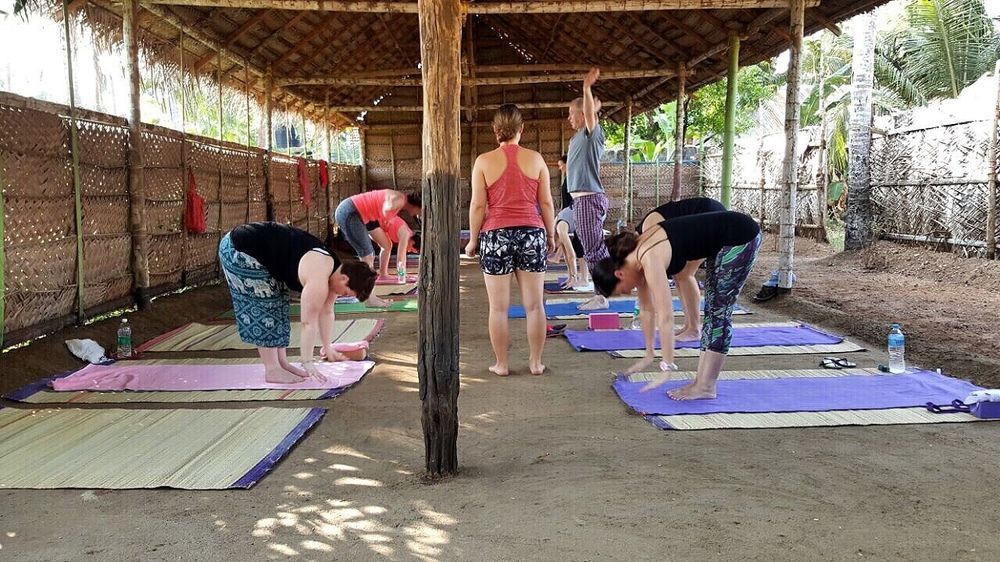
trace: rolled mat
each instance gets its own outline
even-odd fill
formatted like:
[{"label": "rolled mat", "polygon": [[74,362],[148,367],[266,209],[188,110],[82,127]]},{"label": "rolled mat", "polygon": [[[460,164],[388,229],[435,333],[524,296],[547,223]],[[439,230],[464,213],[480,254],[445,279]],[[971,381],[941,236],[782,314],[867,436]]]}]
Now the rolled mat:
[{"label": "rolled mat", "polygon": [[[234,324],[209,324],[191,323],[146,342],[136,350],[141,353],[153,352],[221,351],[227,349],[254,349],[256,347],[241,340]],[[373,339],[381,329],[385,320],[365,319],[337,320],[333,328],[333,343],[347,343]],[[292,323],[291,348],[297,348],[301,331],[301,323]]]},{"label": "rolled mat", "polygon": [[672,380],[662,386],[647,392],[640,392],[646,382],[632,382],[623,376],[617,377],[612,386],[621,399],[633,410],[643,415],[673,415],[741,413],[821,412],[843,410],[859,410],[920,407],[930,402],[947,404],[981,388],[967,381],[952,378],[930,371],[911,371],[903,374],[880,376],[798,377],[763,379],[720,379],[717,384],[717,397],[713,399],[680,401],[670,399],[665,392],[687,385],[687,380]]},{"label": "rolled mat", "polygon": [[[842,343],[843,338],[825,332],[809,325],[793,323],[734,325],[731,347],[790,346],[813,345],[830,345]],[[598,351],[641,350],[646,349],[642,330],[566,330],[566,336],[571,345],[578,351]],[[675,341],[675,349],[700,349],[700,340]],[[659,335],[654,340],[655,347],[660,348]]]},{"label": "rolled mat", "polygon": [[125,489],[162,487],[205,490],[210,489],[249,488],[265,476],[324,414],[321,408],[190,409],[50,409],[36,410],[4,408],[0,414],[0,488],[56,489],[61,488]]}]

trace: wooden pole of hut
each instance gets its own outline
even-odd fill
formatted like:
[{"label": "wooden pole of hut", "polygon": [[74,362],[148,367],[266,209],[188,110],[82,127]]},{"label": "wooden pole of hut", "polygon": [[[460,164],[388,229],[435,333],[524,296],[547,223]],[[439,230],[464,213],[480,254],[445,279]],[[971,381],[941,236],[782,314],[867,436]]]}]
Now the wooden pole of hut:
[{"label": "wooden pole of hut", "polygon": [[[365,127],[359,127],[359,148],[361,172],[361,192],[367,191],[368,179],[367,152],[367,139]],[[424,117],[425,121],[427,117],[425,113]]]},{"label": "wooden pole of hut", "polygon": [[425,447],[426,469],[430,476],[456,474],[458,467],[457,441],[458,431],[459,353],[459,299],[458,204],[461,157],[460,139],[461,51],[462,4],[460,0],[418,0],[418,10],[423,86],[423,211],[426,236],[420,263],[418,354],[418,373]]},{"label": "wooden pole of hut", "polygon": [[799,100],[799,83],[801,67],[801,51],[804,27],[804,0],[790,0],[790,31],[791,39],[789,64],[787,75],[785,131],[786,140],[782,176],[783,187],[779,237],[779,289],[791,290],[793,265],[796,210],[797,180],[797,143],[800,107]]},{"label": "wooden pole of hut", "polygon": [[323,186],[326,205],[325,213],[326,235],[330,230],[330,215],[333,210],[331,207],[331,186],[333,182],[333,173],[331,131],[329,111],[329,90],[325,91],[323,120],[324,124],[325,150],[325,158],[327,162],[328,180],[326,186]]},{"label": "wooden pole of hut", "polygon": [[244,66],[245,70],[245,93],[247,137],[246,148],[246,173],[247,177],[246,204],[246,222],[250,223],[252,215],[252,168],[251,163],[253,154],[251,141],[252,135],[252,124],[250,94],[250,77],[249,60],[247,60]]},{"label": "wooden pole of hut", "polygon": [[682,62],[677,64],[677,91],[675,121],[675,143],[673,177],[673,182],[671,194],[671,201],[678,201],[681,197],[683,154],[685,131],[685,96],[686,80],[687,70],[685,64]]},{"label": "wooden pole of hut", "polygon": [[[85,298],[84,290],[85,284],[83,231],[82,220],[83,211],[79,156],[78,124],[76,116],[75,86],[73,68],[73,47],[68,4],[68,0],[63,1],[63,15],[67,62],[67,75],[69,95],[70,147],[74,195],[74,213],[76,256],[76,308],[77,322],[82,324],[85,314],[84,308]],[[0,205],[0,215],[4,210]],[[0,185],[0,191],[4,186]]]},{"label": "wooden pole of hut", "polygon": [[731,207],[733,184],[733,167],[735,136],[735,114],[737,95],[737,77],[739,69],[740,34],[735,30],[730,30],[729,37],[727,84],[725,106],[725,113],[721,178],[721,190],[720,201],[727,209]]},{"label": "wooden pole of hut", "polygon": [[994,77],[997,82],[997,95],[992,117],[991,138],[988,150],[988,197],[987,220],[985,237],[986,247],[986,258],[995,260],[996,254],[997,206],[998,174],[998,128],[1000,128],[1000,60],[995,65]]},{"label": "wooden pole of hut", "polygon": [[[222,75],[222,52],[220,49],[217,53],[217,66],[216,73],[218,100],[218,124],[219,130],[218,134],[219,148],[222,149],[224,136],[223,132],[224,122]],[[224,202],[223,198],[224,184],[223,163],[225,159],[220,151],[218,162],[218,189],[217,193],[218,207],[216,227],[220,241],[223,234],[223,212]],[[224,273],[220,262],[216,259],[217,275],[221,280]]]},{"label": "wooden pole of hut", "polygon": [[2,349],[5,337],[6,329],[5,309],[6,295],[5,270],[6,263],[5,248],[5,203],[4,192],[7,186],[6,183],[4,162],[0,160],[0,349]]},{"label": "wooden pole of hut", "polygon": [[272,166],[273,144],[274,135],[273,130],[273,98],[274,82],[272,69],[269,64],[265,76],[265,98],[264,111],[265,127],[267,136],[264,157],[264,181],[265,193],[266,221],[275,221],[273,188],[272,181]]},{"label": "wooden pole of hut", "polygon": [[624,155],[623,178],[623,189],[624,193],[627,198],[626,215],[626,219],[629,225],[632,223],[634,210],[634,198],[633,187],[631,178],[632,168],[630,154],[630,148],[632,133],[633,102],[631,97],[626,98],[626,125],[624,135]]},{"label": "wooden pole of hut", "polygon": [[[186,128],[186,105],[187,92],[185,80],[185,48],[184,43],[185,33],[183,25],[180,29],[179,42],[179,54],[180,90],[181,98],[180,102],[181,124],[181,184],[186,194],[188,187],[188,172],[187,160],[188,148]],[[188,253],[187,210],[188,205],[182,205],[181,226],[181,284],[187,286],[187,257]],[[186,202],[185,196],[182,196],[182,201]]]},{"label": "wooden pole of hut", "polygon": [[137,0],[123,0],[122,14],[123,18],[123,36],[126,49],[126,73],[129,79],[130,116],[128,121],[129,129],[129,198],[130,208],[129,221],[132,243],[131,263],[133,270],[133,287],[135,300],[140,309],[147,309],[150,303],[148,257],[148,237],[145,218],[145,192],[144,161],[140,105],[140,77],[138,57],[138,27],[137,23],[139,4]]},{"label": "wooden pole of hut", "polygon": [[395,146],[395,139],[394,128],[389,128],[389,149],[390,155],[391,175],[393,188],[398,190],[397,169]]}]

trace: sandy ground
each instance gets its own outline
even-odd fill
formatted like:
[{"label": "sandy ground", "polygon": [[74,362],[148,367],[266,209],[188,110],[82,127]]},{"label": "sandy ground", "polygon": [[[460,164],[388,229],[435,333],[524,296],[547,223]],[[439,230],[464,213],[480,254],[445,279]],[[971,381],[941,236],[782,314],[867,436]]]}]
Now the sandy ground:
[{"label": "sandy ground", "polygon": [[[997,424],[663,432],[627,411],[610,389],[611,371],[628,364],[599,353],[574,353],[564,340],[550,340],[545,355],[550,374],[538,378],[522,374],[503,379],[487,374],[491,356],[485,325],[485,295],[479,270],[463,266],[460,476],[430,485],[421,478],[423,449],[415,368],[416,315],[395,314],[373,348],[379,364],[365,383],[331,403],[326,417],[269,476],[250,491],[199,492],[171,490],[99,491],[0,491],[0,558],[24,561],[95,560],[478,560],[849,559],[1000,559],[1000,513],[989,504],[996,490]],[[881,316],[845,322],[863,306],[872,314],[909,294],[876,273],[860,280],[849,258],[826,267],[822,248],[801,253],[800,287],[793,297],[737,321],[767,321],[802,312],[872,339],[871,349],[882,350]],[[71,336],[111,341],[114,320],[54,335],[2,357],[2,390],[76,366],[60,342]],[[151,312],[131,315],[139,341],[191,320],[208,318],[229,307],[224,287],[211,287],[157,300]],[[810,269],[841,270],[842,281],[859,283],[869,304],[822,303],[818,295],[830,294]],[[813,367],[818,356],[732,358],[726,368]],[[514,357],[525,349],[524,320],[512,322]],[[923,359],[935,336],[917,331],[911,344]],[[864,367],[884,361],[882,352],[851,354]],[[961,365],[957,348],[946,361],[927,361],[926,366]],[[513,368],[526,374],[526,351]],[[764,255],[759,275],[774,261]],[[992,346],[978,352],[997,356]]]}]

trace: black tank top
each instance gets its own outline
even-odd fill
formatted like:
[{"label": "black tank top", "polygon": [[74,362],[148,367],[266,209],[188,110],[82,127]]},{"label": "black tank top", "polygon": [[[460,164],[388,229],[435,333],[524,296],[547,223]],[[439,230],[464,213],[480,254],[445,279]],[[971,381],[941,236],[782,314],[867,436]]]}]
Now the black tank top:
[{"label": "black tank top", "polygon": [[335,271],[341,263],[337,257],[330,254],[322,241],[305,231],[284,224],[273,222],[256,222],[238,226],[230,232],[230,239],[235,249],[253,257],[265,267],[272,277],[286,285],[291,290],[301,292],[303,288],[298,276],[298,269],[300,261],[309,251],[315,251],[333,257]]},{"label": "black tank top", "polygon": [[672,249],[671,260],[667,270],[667,275],[674,275],[683,269],[687,262],[715,257],[724,247],[744,245],[754,239],[760,233],[760,227],[749,215],[731,211],[721,211],[684,216],[663,221],[659,225],[666,233]]},{"label": "black tank top", "polygon": [[643,218],[636,227],[636,232],[642,234],[642,225],[648,216],[654,212],[658,213],[667,220],[678,217],[705,213],[727,211],[720,201],[705,197],[695,197],[666,203],[654,209]]}]

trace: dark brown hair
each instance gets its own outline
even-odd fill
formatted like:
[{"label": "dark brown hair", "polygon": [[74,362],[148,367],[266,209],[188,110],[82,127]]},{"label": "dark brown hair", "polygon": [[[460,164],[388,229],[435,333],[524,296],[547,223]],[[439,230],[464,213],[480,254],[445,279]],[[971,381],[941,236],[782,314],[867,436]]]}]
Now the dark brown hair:
[{"label": "dark brown hair", "polygon": [[523,118],[517,106],[513,104],[503,104],[497,109],[492,122],[493,130],[496,136],[497,142],[505,142],[514,139],[523,127]]},{"label": "dark brown hair", "polygon": [[378,275],[372,268],[362,261],[354,260],[345,260],[340,269],[341,273],[347,276],[348,280],[347,284],[350,289],[354,291],[357,299],[363,302],[369,298],[374,288]]},{"label": "dark brown hair", "polygon": [[414,190],[406,193],[406,199],[407,203],[413,206],[418,208],[422,208],[422,194],[420,190]]},{"label": "dark brown hair", "polygon": [[621,232],[606,239],[606,243],[610,256],[598,262],[591,273],[596,292],[604,296],[611,296],[620,281],[614,273],[624,265],[626,258],[638,247],[638,236],[631,232]]},{"label": "dark brown hair", "polygon": [[610,256],[614,261],[617,269],[624,263],[626,257],[634,251],[638,245],[638,236],[632,232],[622,232],[609,237],[606,242]]}]

